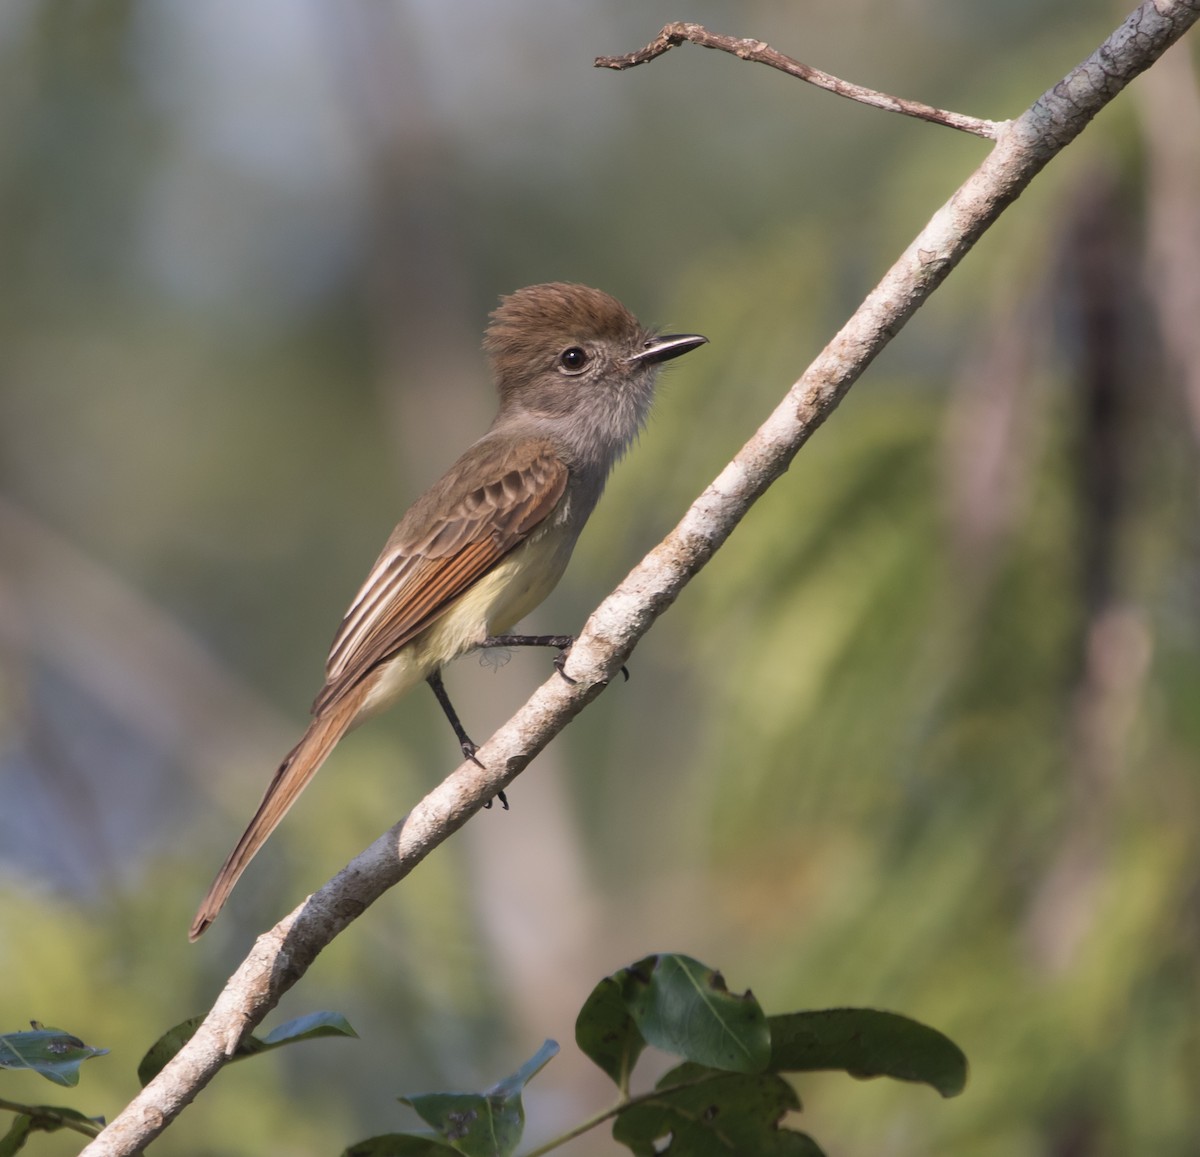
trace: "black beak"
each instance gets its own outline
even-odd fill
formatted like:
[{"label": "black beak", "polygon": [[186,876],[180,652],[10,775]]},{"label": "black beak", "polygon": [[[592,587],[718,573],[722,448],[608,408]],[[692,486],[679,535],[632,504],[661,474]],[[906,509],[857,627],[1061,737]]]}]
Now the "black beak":
[{"label": "black beak", "polygon": [[690,334],[657,335],[647,341],[643,349],[626,360],[630,363],[656,364],[678,357],[708,342],[705,336]]}]

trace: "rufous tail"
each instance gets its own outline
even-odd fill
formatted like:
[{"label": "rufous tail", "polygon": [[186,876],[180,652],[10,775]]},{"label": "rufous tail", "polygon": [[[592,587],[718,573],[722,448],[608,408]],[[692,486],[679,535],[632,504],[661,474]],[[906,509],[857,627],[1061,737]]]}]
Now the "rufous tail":
[{"label": "rufous tail", "polygon": [[329,755],[338,741],[355,720],[363,698],[362,689],[357,689],[336,702],[312,721],[299,742],[285,758],[276,772],[247,828],[219,871],[200,905],[189,932],[189,939],[194,942],[216,918],[243,872]]}]

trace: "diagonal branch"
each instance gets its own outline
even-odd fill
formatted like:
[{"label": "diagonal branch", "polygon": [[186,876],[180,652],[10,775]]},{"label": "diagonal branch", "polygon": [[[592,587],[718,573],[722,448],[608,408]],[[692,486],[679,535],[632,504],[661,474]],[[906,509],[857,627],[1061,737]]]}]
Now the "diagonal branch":
[{"label": "diagonal branch", "polygon": [[686,42],[707,48],[725,51],[741,59],[775,68],[815,86],[863,104],[940,124],[989,139],[997,139],[1004,124],[981,119],[893,96],[849,82],[784,55],[763,41],[717,34],[696,23],[676,22],[665,25],[656,38],[642,48],[624,55],[596,57],[594,66],[622,71],[647,62]]},{"label": "diagonal branch", "polygon": [[678,525],[593,613],[571,654],[568,668],[574,685],[553,675],[478,752],[485,769],[465,762],[397,824],[278,925],[258,939],[189,1043],[83,1153],[93,1156],[136,1153],[158,1135],[214,1076],[233,1052],[242,1035],[257,1025],[301,976],[326,944],[520,773],[546,744],[605,687],[652,624],[730,535],[734,528],[831,412],[857,378],[1002,212],[1057,153],[1081,133],[1093,116],[1200,18],[1200,0],[1147,0],[1093,54],[1013,122],[999,125],[993,151],[919,234],[744,447],[692,505]]}]

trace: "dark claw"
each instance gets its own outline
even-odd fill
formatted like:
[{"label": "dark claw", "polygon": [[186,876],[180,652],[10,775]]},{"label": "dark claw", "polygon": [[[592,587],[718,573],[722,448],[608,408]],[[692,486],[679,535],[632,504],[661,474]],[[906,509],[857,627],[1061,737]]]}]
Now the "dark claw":
[{"label": "dark claw", "polygon": [[[565,681],[572,685],[576,684],[577,680],[567,675],[564,669],[569,652],[563,650],[555,659],[553,664],[555,668]],[[620,671],[625,682],[629,682],[630,674],[627,666],[622,665]]]},{"label": "dark claw", "polygon": [[570,685],[575,685],[577,680],[567,675],[564,669],[569,653],[567,650],[563,650],[557,655],[553,661],[553,666],[561,677]]},{"label": "dark claw", "polygon": [[[504,811],[511,810],[504,791],[500,791],[494,798],[499,800]],[[489,800],[482,806],[486,809],[491,809],[493,805],[494,800]]]}]

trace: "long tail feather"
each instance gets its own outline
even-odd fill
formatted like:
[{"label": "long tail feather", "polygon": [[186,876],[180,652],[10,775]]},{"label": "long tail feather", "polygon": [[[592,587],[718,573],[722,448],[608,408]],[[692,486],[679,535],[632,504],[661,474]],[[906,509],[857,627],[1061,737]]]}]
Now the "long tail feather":
[{"label": "long tail feather", "polygon": [[285,758],[272,779],[257,810],[240,839],[217,874],[198,910],[189,932],[189,939],[195,941],[216,918],[244,870],[322,765],[338,741],[355,720],[365,694],[365,688],[340,700],[312,721],[299,742]]}]

